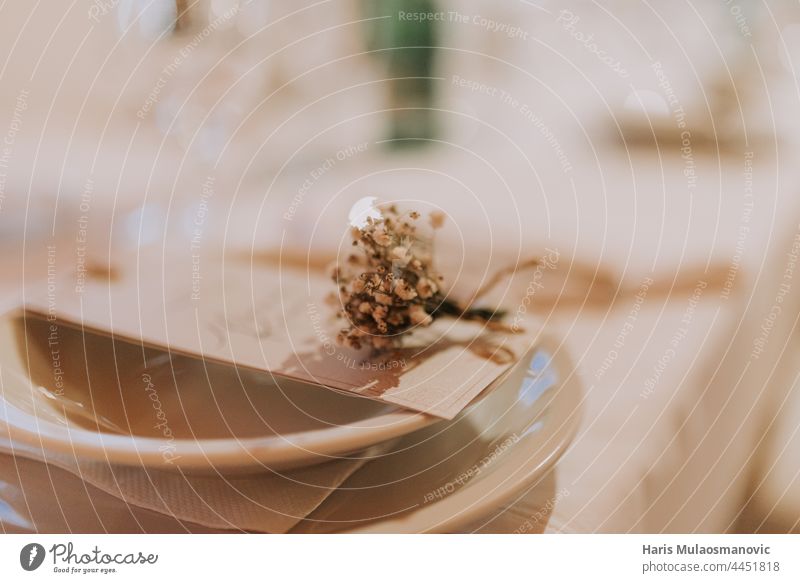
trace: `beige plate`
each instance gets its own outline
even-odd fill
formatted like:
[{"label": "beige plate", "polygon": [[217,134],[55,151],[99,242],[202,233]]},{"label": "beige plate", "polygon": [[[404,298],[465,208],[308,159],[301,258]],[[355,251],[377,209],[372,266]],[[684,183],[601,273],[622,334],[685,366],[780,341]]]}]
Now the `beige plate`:
[{"label": "beige plate", "polygon": [[[398,440],[391,453],[366,465],[294,529],[299,532],[448,532],[474,529],[537,484],[533,494],[542,503],[556,499],[546,474],[570,442],[577,428],[582,394],[563,347],[544,339],[500,387],[452,422],[432,426]],[[130,506],[106,493],[86,486],[77,476],[40,463],[3,456],[7,461],[0,465],[0,528],[13,532],[210,532],[207,528],[178,521],[169,516]],[[514,515],[514,525],[498,524],[502,531],[514,530],[524,518]],[[26,518],[31,509],[37,514],[35,525]]]},{"label": "beige plate", "polygon": [[438,419],[373,401],[297,382],[277,381],[262,373],[257,373],[152,349],[64,326],[53,328],[46,320],[17,313],[0,319],[0,387],[3,400],[0,417],[15,440],[56,452],[123,465],[145,466],[194,473],[257,473],[269,469],[289,469],[326,461],[428,427],[443,427],[442,435],[453,434],[452,424],[437,423]]},{"label": "beige plate", "polygon": [[6,423],[14,440],[55,452],[123,465],[145,466],[191,473],[257,473],[269,469],[286,469],[310,465],[351,453],[436,423],[437,418],[299,382],[277,381],[266,375],[152,349],[63,326],[53,331],[46,320],[17,313],[0,318],[0,420]]}]

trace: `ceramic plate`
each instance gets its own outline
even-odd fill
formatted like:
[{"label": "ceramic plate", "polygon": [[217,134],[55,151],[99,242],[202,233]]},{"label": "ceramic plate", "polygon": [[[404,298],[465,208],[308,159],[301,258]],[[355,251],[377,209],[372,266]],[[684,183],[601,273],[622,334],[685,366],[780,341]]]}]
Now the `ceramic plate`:
[{"label": "ceramic plate", "polygon": [[48,320],[15,313],[0,319],[0,390],[4,402],[0,410],[0,419],[9,425],[11,435],[20,442],[57,452],[124,465],[147,466],[193,473],[250,473],[273,469],[287,469],[327,461],[433,424],[439,419],[370,400],[302,383],[274,379],[268,375],[194,359],[63,326],[53,331]]},{"label": "ceramic plate", "polygon": [[[389,454],[367,464],[294,529],[298,532],[452,532],[481,528],[485,521],[532,488],[531,493],[543,502],[556,498],[546,474],[571,441],[578,424],[582,394],[571,365],[559,344],[544,339],[518,370],[504,384],[452,422],[432,426],[398,440]],[[214,532],[207,528],[180,521],[170,516],[131,506],[103,491],[92,488],[71,473],[33,461],[18,459],[0,465],[0,527],[7,532]],[[514,517],[511,529],[501,524],[502,531],[511,531],[525,518]]]},{"label": "ceramic plate", "polygon": [[0,380],[4,405],[0,410],[0,419],[8,425],[13,439],[54,452],[125,465],[145,466],[191,473],[255,473],[271,469],[289,469],[328,461],[439,423],[438,419],[371,400],[297,382],[274,379],[268,375],[174,354],[61,325],[56,328],[40,317],[12,314],[0,320]]}]

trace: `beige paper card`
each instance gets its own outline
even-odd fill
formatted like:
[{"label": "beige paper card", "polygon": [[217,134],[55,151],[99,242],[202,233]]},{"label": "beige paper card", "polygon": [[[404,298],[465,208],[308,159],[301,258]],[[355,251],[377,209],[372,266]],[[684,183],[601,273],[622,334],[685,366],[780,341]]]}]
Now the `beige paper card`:
[{"label": "beige paper card", "polygon": [[43,295],[27,298],[26,309],[72,324],[175,352],[272,373],[277,376],[298,379],[379,400],[450,420],[498,377],[499,377],[533,341],[530,334],[509,335],[485,332],[479,324],[440,319],[430,327],[412,335],[407,347],[376,357],[367,350],[357,351],[335,344],[335,336],[342,323],[331,316],[334,310],[324,301],[333,284],[319,271],[294,269],[265,264],[253,265],[247,260],[224,260],[195,256],[165,258],[141,254],[116,265],[116,278],[90,277],[61,279]]}]

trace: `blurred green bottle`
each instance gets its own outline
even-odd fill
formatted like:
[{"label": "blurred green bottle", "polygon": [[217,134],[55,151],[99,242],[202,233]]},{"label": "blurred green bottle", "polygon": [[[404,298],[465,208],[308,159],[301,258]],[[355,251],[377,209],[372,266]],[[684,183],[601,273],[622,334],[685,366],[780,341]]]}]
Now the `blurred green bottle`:
[{"label": "blurred green bottle", "polygon": [[392,111],[388,138],[392,147],[411,147],[424,145],[437,135],[435,113],[432,109],[436,97],[433,76],[438,36],[438,21],[426,16],[437,14],[437,8],[435,0],[365,0],[363,6],[368,17],[385,17],[370,21],[368,27],[368,48],[384,63],[387,81],[389,107]]}]

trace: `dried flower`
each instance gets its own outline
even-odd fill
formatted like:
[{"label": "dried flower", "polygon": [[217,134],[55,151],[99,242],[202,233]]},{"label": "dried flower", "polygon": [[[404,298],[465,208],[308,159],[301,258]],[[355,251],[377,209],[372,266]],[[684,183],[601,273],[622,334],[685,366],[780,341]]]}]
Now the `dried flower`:
[{"label": "dried flower", "polygon": [[395,287],[394,292],[401,300],[412,300],[418,295],[416,291],[411,287],[408,284],[405,280],[399,279],[396,283]]},{"label": "dried flower", "polygon": [[403,267],[408,264],[411,259],[409,252],[405,247],[398,246],[393,248],[390,255],[393,261]]},{"label": "dried flower", "polygon": [[379,303],[385,305],[391,305],[393,300],[390,295],[380,292],[376,292],[374,296],[375,300]]},{"label": "dried flower", "polygon": [[[441,291],[443,277],[431,269],[431,242],[419,236],[415,223],[421,216],[415,210],[404,215],[393,205],[380,208],[380,218],[368,216],[363,226],[352,230],[353,244],[363,250],[363,257],[349,257],[345,265],[335,267],[332,276],[339,289],[342,315],[349,323],[336,337],[339,342],[356,349],[369,344],[375,351],[399,346],[404,336],[417,326],[429,326],[436,317],[447,315],[491,323],[502,315],[493,311],[465,308],[448,299]],[[444,213],[436,212],[429,215],[430,224],[435,229],[443,225]]]},{"label": "dried flower", "polygon": [[371,311],[372,317],[376,322],[380,322],[386,318],[388,314],[388,309],[384,306],[375,306]]},{"label": "dried flower", "polygon": [[421,277],[417,283],[416,287],[416,291],[419,296],[424,299],[427,299],[431,297],[438,291],[438,287],[436,285],[433,281],[426,277]]},{"label": "dried flower", "polygon": [[409,315],[411,320],[414,325],[420,325],[425,326],[429,325],[432,321],[432,317],[425,310],[422,306],[418,305],[413,305],[409,310]]},{"label": "dried flower", "polygon": [[391,237],[389,236],[384,228],[378,228],[373,232],[372,237],[377,244],[381,246],[388,246],[391,242]]}]

